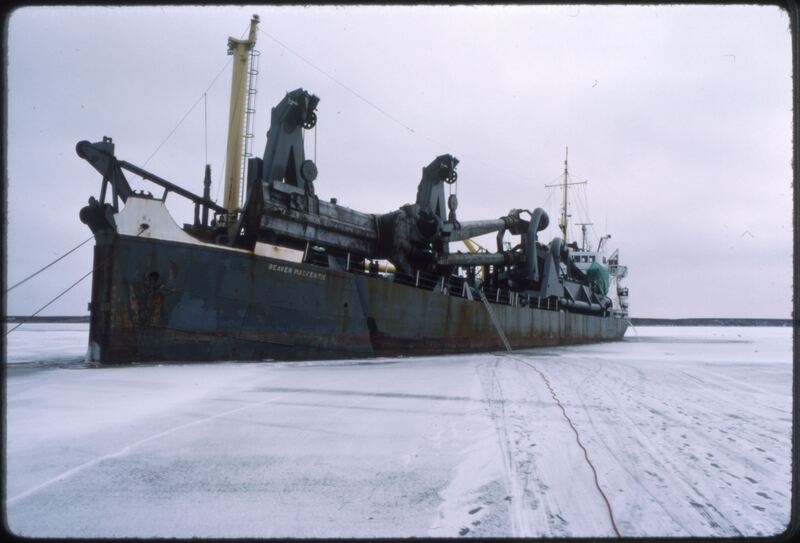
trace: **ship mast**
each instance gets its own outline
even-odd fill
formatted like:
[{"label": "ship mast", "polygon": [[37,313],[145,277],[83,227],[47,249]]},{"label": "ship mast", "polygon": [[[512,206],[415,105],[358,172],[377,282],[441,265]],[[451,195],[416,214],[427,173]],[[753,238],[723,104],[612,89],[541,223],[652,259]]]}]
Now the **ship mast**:
[{"label": "ship mast", "polygon": [[574,182],[569,182],[568,163],[568,147],[566,147],[566,152],[564,166],[563,183],[544,186],[548,188],[557,187],[561,187],[563,192],[563,197],[561,215],[559,226],[563,236],[565,246],[567,245],[568,227],[568,186],[573,185],[582,185],[587,183],[586,181]]},{"label": "ship mast", "polygon": [[568,146],[566,150],[564,166],[563,193],[562,215],[559,225],[563,235],[565,247],[567,244],[567,236],[568,214],[568,193],[567,195],[568,187]]},{"label": "ship mast", "polygon": [[236,217],[240,204],[241,169],[243,138],[243,123],[244,125],[246,83],[250,53],[256,42],[256,35],[259,16],[254,14],[250,22],[249,39],[241,40],[232,37],[228,37],[228,54],[234,56],[233,62],[226,161],[226,166],[224,175],[225,187],[223,205],[227,211],[227,221],[228,235],[233,237],[236,223]]}]

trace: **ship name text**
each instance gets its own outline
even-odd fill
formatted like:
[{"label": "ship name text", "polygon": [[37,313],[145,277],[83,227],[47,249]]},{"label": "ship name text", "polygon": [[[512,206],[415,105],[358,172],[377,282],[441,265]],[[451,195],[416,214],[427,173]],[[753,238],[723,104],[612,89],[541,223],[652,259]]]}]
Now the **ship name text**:
[{"label": "ship name text", "polygon": [[319,280],[326,280],[327,276],[325,274],[296,268],[289,266],[274,264],[268,264],[268,270],[295,275],[307,278]]}]

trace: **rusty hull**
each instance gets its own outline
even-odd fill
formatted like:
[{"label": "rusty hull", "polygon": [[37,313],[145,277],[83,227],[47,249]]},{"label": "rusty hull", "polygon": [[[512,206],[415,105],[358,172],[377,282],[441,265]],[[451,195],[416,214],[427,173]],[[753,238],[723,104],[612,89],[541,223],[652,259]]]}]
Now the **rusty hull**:
[{"label": "rusty hull", "polygon": [[[456,353],[500,350],[504,348],[483,303],[406,285],[379,277],[331,270],[310,264],[297,264],[227,249],[118,235],[108,231],[97,235],[91,307],[89,359],[105,364],[164,361],[297,360]],[[511,345],[515,348],[621,340],[627,328],[627,320],[496,304],[491,305]]]}]

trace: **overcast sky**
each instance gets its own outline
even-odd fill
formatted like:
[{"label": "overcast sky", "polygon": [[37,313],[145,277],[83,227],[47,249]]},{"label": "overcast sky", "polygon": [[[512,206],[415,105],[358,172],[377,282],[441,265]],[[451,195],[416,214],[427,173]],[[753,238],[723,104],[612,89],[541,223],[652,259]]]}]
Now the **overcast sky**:
[{"label": "overcast sky", "polygon": [[[588,218],[576,207],[573,222],[592,220],[594,239],[607,232],[627,267],[632,317],[791,317],[792,249],[791,39],[788,16],[777,8],[754,6],[651,7],[563,6],[473,7],[260,7],[20,8],[7,19],[7,81],[8,285],[12,284],[91,236],[77,215],[90,196],[99,194],[100,176],[73,151],[77,141],[114,137],[118,157],[142,166],[194,104],[198,104],[145,168],[195,192],[201,192],[206,143],[213,174],[212,196],[220,200],[230,80],[226,37],[243,35],[254,12],[262,16],[257,48],[261,50],[254,151],[263,154],[270,109],[288,91],[302,86],[320,97],[316,142],[318,195],[365,212],[384,213],[414,200],[422,168],[442,152],[459,157],[459,219],[497,218],[513,208],[545,207],[549,184],[560,175],[567,145],[572,173],[587,180]],[[8,314],[29,315],[92,268],[91,242],[7,297]],[[41,314],[87,314],[90,278]],[[173,195],[166,201],[178,223],[191,222],[191,209]],[[556,235],[558,192],[550,196],[551,224],[544,241]],[[313,130],[306,138],[307,157],[315,156]],[[134,188],[158,188],[130,175]],[[224,67],[203,101],[199,98]]]}]

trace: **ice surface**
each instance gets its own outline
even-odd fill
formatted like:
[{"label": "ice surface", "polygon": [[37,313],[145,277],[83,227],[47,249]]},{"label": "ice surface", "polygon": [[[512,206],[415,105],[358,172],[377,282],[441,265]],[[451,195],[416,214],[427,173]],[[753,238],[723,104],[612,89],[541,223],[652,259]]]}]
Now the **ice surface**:
[{"label": "ice surface", "polygon": [[[83,361],[87,351],[89,323],[32,323],[21,325],[6,337],[7,345],[7,363],[40,365],[45,364],[69,364]],[[11,323],[4,324],[4,333],[16,327],[19,323]]]},{"label": "ice surface", "polygon": [[334,362],[194,364],[88,368],[81,361],[86,347],[87,325],[26,325],[7,337],[6,518],[11,531],[24,536],[95,537],[197,537],[614,536],[609,513],[573,432],[538,371],[546,375],[587,450],[622,536],[727,536],[776,534],[786,529],[790,517],[792,373],[791,328],[640,327],[618,343],[488,354]]}]

